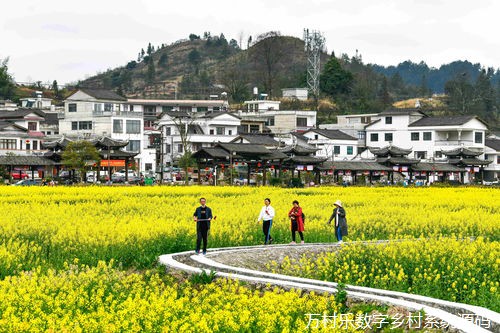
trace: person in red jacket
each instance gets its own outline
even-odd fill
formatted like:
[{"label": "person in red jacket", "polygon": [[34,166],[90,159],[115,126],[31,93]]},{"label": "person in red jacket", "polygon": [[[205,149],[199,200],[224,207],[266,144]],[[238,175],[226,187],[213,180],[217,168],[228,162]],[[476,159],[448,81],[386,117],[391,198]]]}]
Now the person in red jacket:
[{"label": "person in red jacket", "polygon": [[304,228],[303,214],[302,209],[299,205],[299,202],[296,200],[293,201],[293,206],[288,215],[291,221],[292,242],[289,244],[296,244],[296,232],[298,231],[299,235],[301,239],[301,244],[304,244],[304,238],[303,234]]}]

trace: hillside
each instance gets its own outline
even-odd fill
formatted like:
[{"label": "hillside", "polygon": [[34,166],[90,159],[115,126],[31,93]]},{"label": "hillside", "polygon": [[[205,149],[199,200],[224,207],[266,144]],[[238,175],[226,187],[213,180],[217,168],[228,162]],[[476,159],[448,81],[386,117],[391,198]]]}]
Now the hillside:
[{"label": "hillside", "polygon": [[[229,43],[222,37],[198,38],[180,41],[160,48],[138,61],[131,61],[125,66],[113,69],[79,82],[79,86],[98,87],[119,90],[127,96],[162,97],[173,97],[176,92],[175,87],[178,82],[177,98],[184,98],[202,96],[223,91],[221,84],[233,95],[244,97],[250,93],[252,87],[256,86],[271,95],[279,96],[282,88],[294,86],[305,86],[306,61],[303,41],[295,37],[281,36],[275,33],[266,33],[246,50],[242,50],[234,43]],[[154,71],[154,75],[149,74]]]}]

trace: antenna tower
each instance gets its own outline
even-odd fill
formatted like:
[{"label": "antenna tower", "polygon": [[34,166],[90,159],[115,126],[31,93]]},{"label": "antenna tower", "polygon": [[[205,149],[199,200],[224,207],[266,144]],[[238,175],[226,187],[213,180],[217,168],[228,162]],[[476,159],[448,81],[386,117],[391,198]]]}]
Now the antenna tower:
[{"label": "antenna tower", "polygon": [[309,29],[304,29],[304,33],[305,51],[307,58],[307,79],[308,87],[311,92],[317,99],[319,95],[319,79],[321,71],[320,70],[320,57],[325,45],[325,39],[321,32],[315,30],[309,31]]}]

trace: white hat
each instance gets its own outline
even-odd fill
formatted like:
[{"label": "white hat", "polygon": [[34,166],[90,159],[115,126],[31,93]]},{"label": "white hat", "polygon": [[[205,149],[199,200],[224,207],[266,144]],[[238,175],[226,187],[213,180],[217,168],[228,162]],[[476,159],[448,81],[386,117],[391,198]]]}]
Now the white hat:
[{"label": "white hat", "polygon": [[342,207],[342,204],[340,200],[338,200],[333,204],[340,207]]}]

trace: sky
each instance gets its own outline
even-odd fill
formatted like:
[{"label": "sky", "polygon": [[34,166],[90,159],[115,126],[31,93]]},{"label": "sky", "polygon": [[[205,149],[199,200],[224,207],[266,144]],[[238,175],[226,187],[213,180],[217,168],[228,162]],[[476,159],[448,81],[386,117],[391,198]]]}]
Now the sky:
[{"label": "sky", "polygon": [[396,65],[404,60],[424,61],[433,68],[457,60],[467,60],[488,67],[500,68],[500,19],[500,1],[494,0],[342,0],[288,0],[284,1],[268,0],[239,1],[235,0],[189,0],[179,1],[157,0],[89,0],[79,1],[57,0],[24,0],[20,1],[2,1],[0,8],[0,60],[9,57],[9,72],[17,82],[51,82],[56,79],[59,84],[73,82],[125,64],[137,58],[138,52],[150,42],[154,45],[169,44],[188,37],[191,32],[201,36],[207,30],[213,35],[224,34],[227,39],[243,40],[245,46],[247,39],[268,31],[279,31],[283,34],[302,38],[304,28],[320,31],[326,39],[327,50],[338,55],[345,53],[353,57],[357,49],[364,62],[382,65]]}]

